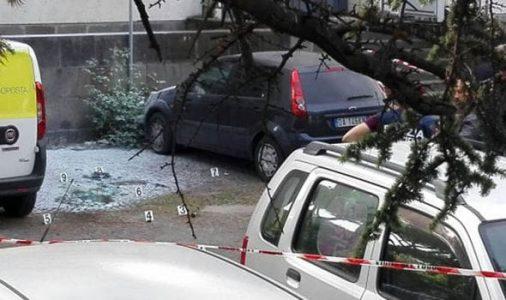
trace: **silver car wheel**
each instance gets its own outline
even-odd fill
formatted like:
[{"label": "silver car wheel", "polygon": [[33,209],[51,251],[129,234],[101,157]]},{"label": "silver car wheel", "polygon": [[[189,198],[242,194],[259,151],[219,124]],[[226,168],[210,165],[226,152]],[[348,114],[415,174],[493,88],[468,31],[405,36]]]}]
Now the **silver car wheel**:
[{"label": "silver car wheel", "polygon": [[262,170],[266,177],[272,177],[276,171],[278,167],[279,158],[276,150],[274,146],[266,143],[262,145],[260,150],[258,154],[258,161],[260,170]]}]

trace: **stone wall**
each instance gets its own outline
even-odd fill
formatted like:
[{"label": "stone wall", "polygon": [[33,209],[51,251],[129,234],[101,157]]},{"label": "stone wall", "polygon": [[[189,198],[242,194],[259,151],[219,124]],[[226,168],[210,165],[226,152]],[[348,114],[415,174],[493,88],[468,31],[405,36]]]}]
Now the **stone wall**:
[{"label": "stone wall", "polygon": [[[80,33],[103,33],[107,32],[112,33],[116,33],[120,32],[124,33],[129,31],[129,24],[126,20],[122,22],[102,22],[98,23],[94,22],[86,23],[65,23],[31,24],[0,24],[0,32],[1,36],[22,35],[59,34]],[[188,29],[188,20],[168,20],[166,21],[151,21],[152,28],[156,31],[164,31],[183,30]],[[134,21],[134,31],[144,31],[141,21]]]},{"label": "stone wall", "polygon": [[[48,136],[50,144],[60,144],[85,140],[90,138],[91,126],[87,107],[83,100],[87,93],[86,85],[89,81],[89,76],[82,70],[87,60],[94,58],[100,60],[111,56],[111,51],[114,47],[121,48],[126,48],[128,44],[128,35],[124,33],[92,33],[88,34],[77,34],[14,36],[9,36],[9,39],[25,42],[33,47],[37,55],[41,69],[42,80],[46,90],[48,123]],[[145,34],[137,31],[134,38],[135,42],[134,59],[136,67],[141,70],[144,80],[149,81],[148,74],[156,74],[158,79],[166,81],[165,86],[173,85],[185,78],[194,69],[193,60],[212,48],[219,38],[229,32],[222,30],[211,30],[203,32],[197,42],[193,53],[189,56],[189,49],[197,32],[190,30],[186,31],[171,31],[159,32],[157,36],[163,51],[163,62],[158,61],[154,51],[149,48],[148,40]],[[252,44],[255,50],[275,50],[290,43],[288,38],[274,34],[268,30],[260,30],[256,32],[259,37]],[[238,53],[239,49],[235,48],[230,50],[229,54]]]},{"label": "stone wall", "polygon": [[[131,0],[36,0],[32,1],[23,1],[22,5],[11,6],[5,1],[0,1],[0,24],[37,24],[41,25],[61,23],[95,23],[118,22],[126,22],[129,18],[129,3]],[[183,20],[192,16],[201,15],[202,11],[202,7],[201,0],[186,0],[182,1],[166,1],[161,7],[155,6],[148,10],[151,21]],[[134,4],[133,14],[134,20],[139,20],[139,15]]]}]

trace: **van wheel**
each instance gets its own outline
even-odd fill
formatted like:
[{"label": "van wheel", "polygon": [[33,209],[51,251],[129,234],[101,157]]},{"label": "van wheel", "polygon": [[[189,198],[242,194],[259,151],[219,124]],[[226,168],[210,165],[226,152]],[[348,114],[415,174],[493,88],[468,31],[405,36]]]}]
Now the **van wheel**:
[{"label": "van wheel", "polygon": [[167,154],[171,152],[172,144],[172,134],[166,117],[161,113],[157,112],[152,115],[149,120],[147,126],[147,137],[148,141],[152,142],[151,146],[154,152],[161,154]]},{"label": "van wheel", "polygon": [[255,149],[254,157],[255,167],[257,172],[261,179],[265,181],[269,181],[273,176],[283,161],[284,157],[281,151],[279,146],[272,138],[268,137],[263,137],[258,143]]},{"label": "van wheel", "polygon": [[36,193],[31,193],[33,194],[29,194],[21,196],[9,197],[4,200],[3,206],[5,210],[6,215],[12,217],[21,218],[26,216],[31,213],[34,207],[36,200]]}]

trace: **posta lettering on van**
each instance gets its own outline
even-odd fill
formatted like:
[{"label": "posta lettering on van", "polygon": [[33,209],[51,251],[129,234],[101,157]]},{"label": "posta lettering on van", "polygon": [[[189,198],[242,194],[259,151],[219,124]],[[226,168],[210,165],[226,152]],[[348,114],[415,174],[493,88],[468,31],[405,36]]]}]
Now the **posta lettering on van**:
[{"label": "posta lettering on van", "polygon": [[16,51],[12,53],[7,53],[0,66],[0,119],[18,119],[37,118],[35,79],[33,67],[33,63],[29,52],[25,51]]},{"label": "posta lettering on van", "polygon": [[14,95],[16,94],[21,95],[25,95],[29,93],[29,89],[27,87],[21,86],[17,86],[19,87],[0,87],[0,95]]}]

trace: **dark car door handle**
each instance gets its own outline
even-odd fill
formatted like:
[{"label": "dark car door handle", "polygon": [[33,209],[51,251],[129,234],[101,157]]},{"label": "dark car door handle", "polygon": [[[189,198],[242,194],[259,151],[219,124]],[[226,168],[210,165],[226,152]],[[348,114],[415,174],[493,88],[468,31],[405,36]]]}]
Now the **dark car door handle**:
[{"label": "dark car door handle", "polygon": [[293,269],[289,268],[286,273],[287,278],[289,278],[297,282],[300,282],[301,278],[301,276],[299,272]]},{"label": "dark car door handle", "polygon": [[262,107],[256,106],[255,107],[254,105],[253,110],[258,112],[262,111]]},{"label": "dark car door handle", "polygon": [[301,279],[301,276],[299,272],[293,269],[289,268],[286,273],[286,281],[287,285],[295,289],[299,288]]}]

